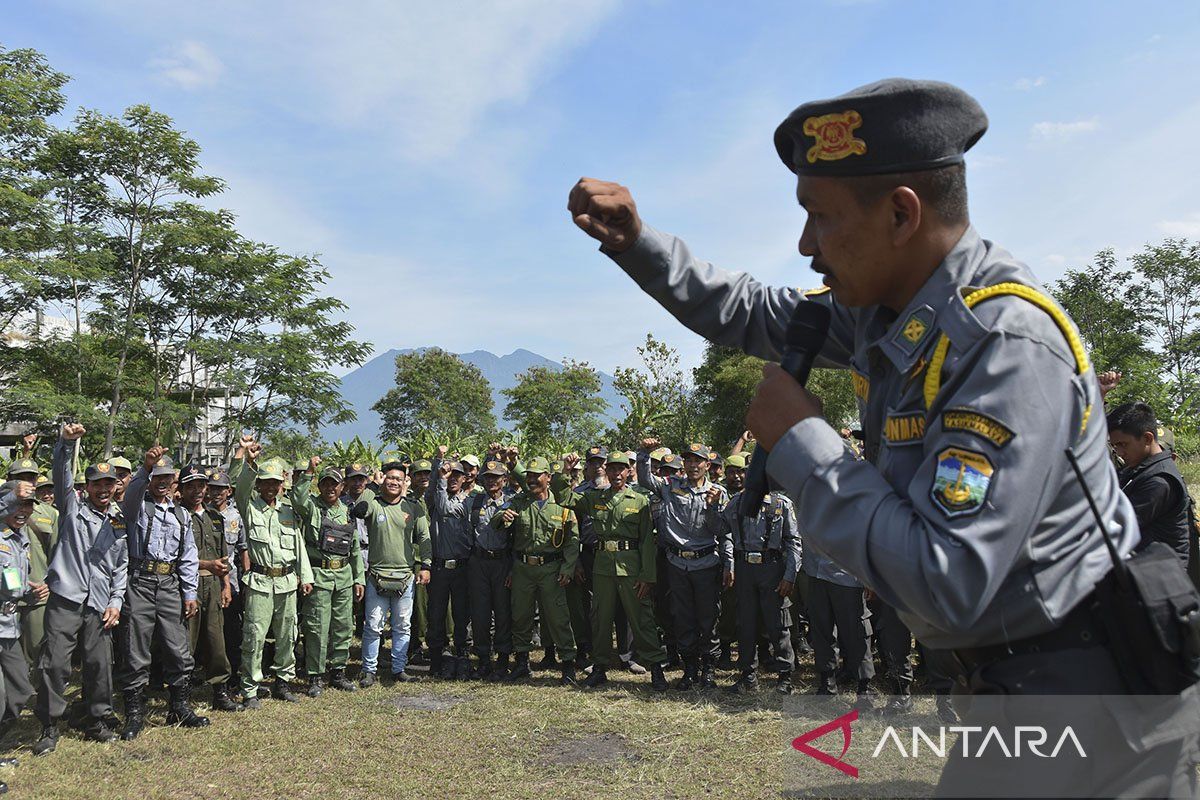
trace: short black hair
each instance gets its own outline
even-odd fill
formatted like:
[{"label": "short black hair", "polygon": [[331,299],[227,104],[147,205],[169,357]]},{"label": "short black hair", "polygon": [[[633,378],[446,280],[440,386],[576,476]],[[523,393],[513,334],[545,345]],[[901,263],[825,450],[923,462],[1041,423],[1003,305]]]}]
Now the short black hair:
[{"label": "short black hair", "polygon": [[1157,439],[1158,422],[1154,412],[1150,406],[1143,402],[1129,402],[1119,406],[1106,415],[1109,432],[1119,431],[1135,438],[1139,438],[1149,431]]},{"label": "short black hair", "polygon": [[845,179],[861,205],[866,206],[872,204],[897,187],[906,186],[912,189],[926,206],[932,209],[942,222],[949,224],[964,224],[969,221],[968,200],[964,163],[941,168],[914,172],[850,177]]}]

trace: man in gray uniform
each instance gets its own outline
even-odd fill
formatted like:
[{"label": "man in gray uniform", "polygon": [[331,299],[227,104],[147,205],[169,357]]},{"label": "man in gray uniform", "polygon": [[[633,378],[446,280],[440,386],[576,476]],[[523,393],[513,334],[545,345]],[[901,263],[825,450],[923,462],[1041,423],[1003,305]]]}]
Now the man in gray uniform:
[{"label": "man in gray uniform", "polygon": [[[468,568],[470,602],[474,650],[480,662],[474,676],[491,681],[502,681],[507,674],[512,650],[512,617],[510,581],[512,565],[511,531],[490,526],[491,517],[508,506],[508,498],[503,491],[509,474],[506,466],[499,460],[488,460],[483,464],[482,482],[483,492],[472,495],[469,501],[469,516],[474,538],[474,546]],[[493,648],[497,656],[495,665],[490,661]]]},{"label": "man in gray uniform", "polygon": [[649,452],[659,446],[658,439],[643,439],[637,458],[638,483],[660,496],[661,504],[658,525],[660,537],[665,538],[673,624],[678,651],[684,662],[684,674],[675,685],[677,690],[689,690],[698,682],[701,688],[715,688],[715,664],[719,649],[715,628],[718,616],[723,570],[715,526],[711,525],[706,512],[710,489],[714,489],[721,505],[728,501],[724,488],[708,480],[709,449],[700,443],[690,444],[683,458],[685,476],[662,479],[651,473]]},{"label": "man in gray uniform", "polygon": [[223,469],[208,470],[208,481],[206,493],[206,506],[208,515],[214,525],[222,529],[229,569],[230,601],[224,610],[224,629],[226,652],[230,665],[231,673],[224,690],[230,695],[237,695],[237,679],[240,669],[242,626],[242,600],[240,567],[243,553],[248,549],[245,526],[235,504],[230,502],[233,492],[233,488],[227,471]]},{"label": "man in gray uniform", "polygon": [[[34,511],[33,483],[23,481],[10,481],[0,485],[0,707],[8,715],[0,726],[0,737],[7,733],[8,728],[20,716],[21,710],[33,692],[29,677],[29,665],[20,646],[21,628],[19,604],[45,601],[49,594],[45,583],[31,582],[28,531],[27,525]],[[16,759],[0,758],[0,766],[16,766]]]},{"label": "man in gray uniform", "polygon": [[[470,619],[470,599],[467,569],[475,539],[470,520],[470,494],[460,489],[465,470],[459,461],[443,461],[448,448],[444,445],[439,447],[432,464],[432,478],[425,495],[429,512],[433,554],[431,578],[428,585],[428,642],[430,657],[430,674],[449,679],[465,680],[469,677],[470,667],[467,645],[467,636]],[[446,621],[448,608],[453,615],[453,632],[454,648],[450,661],[443,661],[443,651],[447,643]]]},{"label": "man in gray uniform", "polygon": [[840,651],[845,671],[857,678],[856,707],[864,709],[872,705],[869,684],[875,673],[870,646],[871,631],[862,583],[817,549],[804,535],[802,568],[805,578],[804,602],[808,613],[815,665],[819,678],[817,695],[837,695],[838,655]]},{"label": "man in gray uniform", "polygon": [[190,681],[194,663],[191,651],[186,620],[198,613],[198,551],[193,538],[191,515],[169,495],[175,476],[174,466],[160,445],[146,451],[144,463],[127,485],[121,511],[130,524],[127,538],[129,550],[129,578],[124,620],[120,636],[124,661],[119,679],[125,697],[126,717],[121,739],[134,740],[144,727],[146,710],[144,693],[148,682],[152,646],[156,633],[161,637],[164,678],[171,692],[167,724],[191,728],[207,726],[209,720],[194,713],[190,705]]},{"label": "man in gray uniform", "polygon": [[708,493],[710,525],[716,529],[721,543],[722,557],[727,575],[725,584],[732,582],[737,596],[737,626],[740,679],[729,688],[736,693],[757,690],[757,644],[761,633],[772,646],[778,677],[777,690],[787,695],[793,691],[791,680],[795,664],[790,634],[789,600],[800,563],[800,544],[793,504],[782,492],[771,492],[764,500],[756,519],[746,519],[742,513],[743,492],[739,492],[722,505],[716,485]]},{"label": "man in gray uniform", "polygon": [[59,736],[58,722],[67,708],[66,691],[76,647],[81,648],[83,696],[89,720],[84,729],[85,738],[106,743],[116,738],[112,701],[112,629],[118,625],[126,598],[128,555],[125,520],[113,500],[119,481],[116,468],[107,461],[87,467],[84,499],[75,493],[72,466],[75,443],[86,432],[81,424],[68,424],[64,427],[52,454],[56,505],[59,511],[59,538],[45,578],[50,592],[44,623],[45,633],[38,658],[36,714],[43,726],[42,736],[32,751],[38,756],[55,750]]},{"label": "man in gray uniform", "polygon": [[[852,369],[865,441],[865,461],[849,457],[836,430],[821,418],[820,402],[778,366],[768,365],[748,415],[749,427],[769,453],[768,471],[794,499],[807,538],[894,608],[920,642],[953,654],[960,690],[973,692],[1122,694],[1128,692],[1093,604],[1096,589],[1113,567],[1102,539],[1106,528],[1119,554],[1129,554],[1139,537],[1132,506],[1120,491],[1106,446],[1099,387],[1076,330],[1062,310],[1042,293],[1028,268],[975,232],[967,217],[964,154],[986,131],[986,117],[974,98],[946,83],[892,79],[799,107],[780,125],[774,141],[781,159],[798,177],[796,197],[809,214],[799,245],[827,286],[811,296],[832,310],[832,324],[822,352],[827,364]],[[804,294],[791,288],[772,288],[694,259],[682,241],[642,224],[627,189],[584,179],[574,189],[568,205],[577,225],[593,236],[636,282],[686,325],[714,342],[774,361],[784,348],[786,327]],[[1193,730],[1185,738],[1164,742],[1098,790],[1110,794],[1164,793],[1192,783]],[[1098,526],[1064,452],[1071,447],[1106,524]],[[966,762],[957,759],[942,777],[946,787]]]}]

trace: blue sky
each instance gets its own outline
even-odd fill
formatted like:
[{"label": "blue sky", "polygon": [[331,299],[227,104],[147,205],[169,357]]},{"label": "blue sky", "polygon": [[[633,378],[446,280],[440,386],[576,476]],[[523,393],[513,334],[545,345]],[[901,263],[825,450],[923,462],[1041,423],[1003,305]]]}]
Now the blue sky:
[{"label": "blue sky", "polygon": [[699,256],[772,282],[806,287],[817,282],[794,246],[804,219],[771,143],[774,127],[794,106],[890,75],[956,82],[977,97],[989,114],[992,128],[967,157],[973,218],[978,229],[1028,263],[1046,283],[1110,245],[1124,255],[1167,236],[1200,237],[1200,91],[1200,3],[831,1],[767,3],[516,0],[509,2],[161,2],[149,0],[9,0],[0,41],[7,47],[35,47],[71,76],[69,103],[114,114],[139,101],[171,115],[203,147],[205,169],[230,183],[219,204],[237,213],[243,233],[293,252],[318,253],[333,275],[331,291],[350,305],[349,317],[376,349],[437,345],[456,351],[529,349],[550,357],[582,358],[607,371],[636,360],[635,347],[649,330],[679,349],[687,366],[698,364],[703,344],[652,303],[574,227],[565,211],[566,192],[582,174],[630,185],[647,222],[686,238]]}]

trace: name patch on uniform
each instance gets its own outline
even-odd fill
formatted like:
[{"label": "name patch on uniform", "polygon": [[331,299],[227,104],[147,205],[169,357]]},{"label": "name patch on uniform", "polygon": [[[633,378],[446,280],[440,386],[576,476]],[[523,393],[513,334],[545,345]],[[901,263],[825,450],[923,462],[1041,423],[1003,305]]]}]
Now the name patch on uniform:
[{"label": "name patch on uniform", "polygon": [[884,437],[889,444],[894,445],[912,444],[922,440],[925,432],[925,417],[920,411],[908,414],[890,416],[886,419]]},{"label": "name patch on uniform", "polygon": [[866,376],[854,371],[851,372],[853,388],[856,397],[864,403],[868,402],[870,386],[870,381]]},{"label": "name patch on uniform", "polygon": [[964,408],[958,408],[945,411],[942,418],[943,428],[947,431],[963,431],[974,434],[994,444],[998,447],[1004,447],[1015,437],[1015,433],[1005,425],[987,414]]},{"label": "name patch on uniform", "polygon": [[0,543],[0,552],[11,553],[12,551],[11,547],[5,543]]},{"label": "name patch on uniform", "polygon": [[598,511],[603,511],[607,510],[607,506],[602,504],[594,504],[593,510]]},{"label": "name patch on uniform", "polygon": [[993,464],[984,454],[960,448],[947,448],[938,454],[936,468],[930,494],[932,502],[950,519],[971,515],[978,512],[984,504],[994,472]]}]

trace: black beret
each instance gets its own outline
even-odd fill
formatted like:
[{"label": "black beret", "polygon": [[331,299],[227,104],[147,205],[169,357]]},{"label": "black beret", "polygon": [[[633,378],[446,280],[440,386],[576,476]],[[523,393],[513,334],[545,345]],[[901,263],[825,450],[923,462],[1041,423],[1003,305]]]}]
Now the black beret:
[{"label": "black beret", "polygon": [[805,103],[793,111],[775,131],[775,146],[784,164],[798,175],[831,176],[877,175],[935,169],[962,163],[964,154],[987,131],[987,116],[977,101],[958,87],[942,82],[893,78],[871,83],[831,99]]}]

